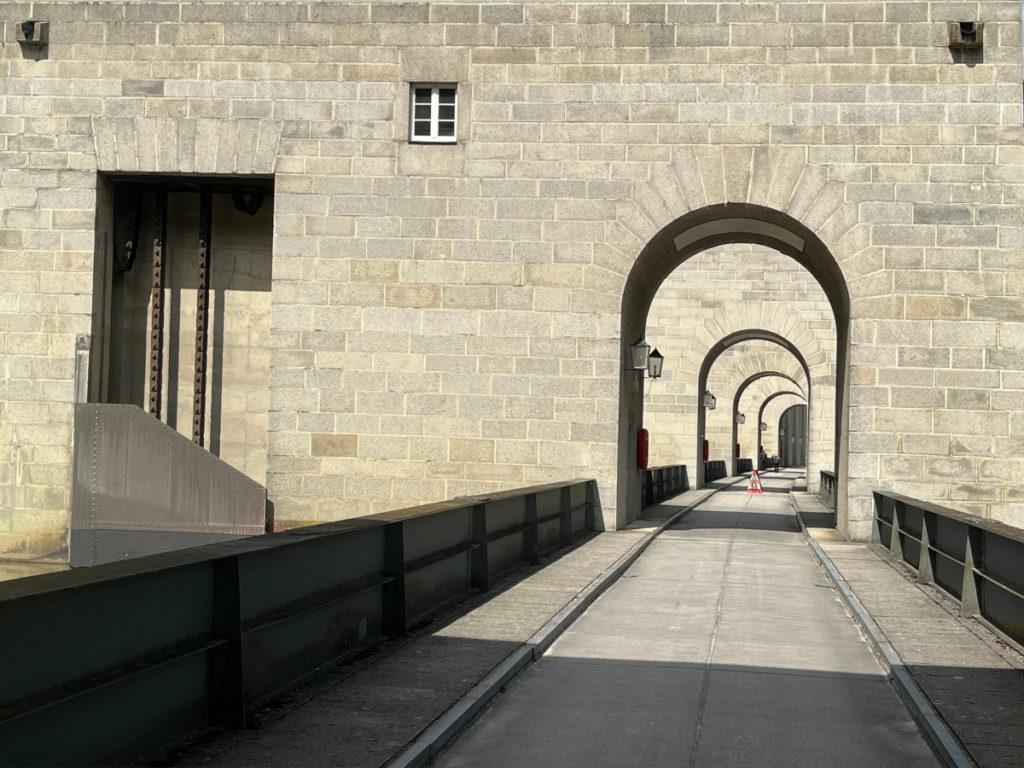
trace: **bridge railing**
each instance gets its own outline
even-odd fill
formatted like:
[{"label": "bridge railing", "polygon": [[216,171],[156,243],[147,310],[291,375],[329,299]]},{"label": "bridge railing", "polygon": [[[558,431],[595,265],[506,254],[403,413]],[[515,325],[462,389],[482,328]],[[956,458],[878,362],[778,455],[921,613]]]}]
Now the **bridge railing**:
[{"label": "bridge railing", "polygon": [[919,582],[935,584],[959,600],[962,616],[980,616],[1018,642],[1024,642],[1024,531],[1001,523],[886,491],[874,491],[873,540],[889,548],[893,557],[917,569]]},{"label": "bridge railing", "polygon": [[242,727],[257,708],[327,663],[345,659],[388,637],[402,634],[435,611],[471,593],[489,589],[491,581],[521,564],[529,563],[594,528],[595,482],[577,480],[451,501],[8,582],[0,584],[0,656],[8,660],[0,679],[0,765],[68,765],[129,763],[208,726]]},{"label": "bridge railing", "polygon": [[729,474],[724,460],[713,460],[705,462],[704,481],[709,482],[723,478]]},{"label": "bridge railing", "polygon": [[825,470],[820,470],[819,475],[820,479],[818,493],[820,500],[830,509],[835,511],[836,507],[836,478],[833,472]]},{"label": "bridge railing", "polygon": [[672,496],[688,491],[690,487],[686,465],[669,465],[641,470],[642,506],[652,505]]}]

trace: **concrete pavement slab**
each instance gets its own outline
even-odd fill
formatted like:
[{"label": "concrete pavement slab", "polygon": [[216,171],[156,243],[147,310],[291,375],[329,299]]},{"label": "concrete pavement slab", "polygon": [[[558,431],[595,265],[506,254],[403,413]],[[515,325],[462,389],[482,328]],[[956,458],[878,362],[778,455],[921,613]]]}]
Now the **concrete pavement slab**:
[{"label": "concrete pavement slab", "polygon": [[457,744],[457,748],[445,752],[435,763],[436,768],[520,768],[524,766],[557,766],[561,768],[594,768],[598,766],[643,766],[647,768],[666,768],[680,766],[692,743],[703,671],[670,664],[636,663],[630,664],[608,659],[586,662],[549,656],[534,665],[510,691]]},{"label": "concrete pavement slab", "polygon": [[[526,765],[608,767],[621,765],[672,766],[794,765],[905,766],[936,765],[933,757],[861,636],[807,550],[784,494],[720,493],[656,539],[628,573],[599,598],[510,689],[436,764],[444,767]],[[684,673],[697,700],[683,698],[664,683]],[[635,704],[636,691],[621,688],[621,670],[630,670],[646,696]],[[551,661],[584,667],[590,674],[580,681],[551,665]],[[654,686],[646,671],[652,663],[660,672]],[[622,720],[638,713],[644,717],[640,724]]]},{"label": "concrete pavement slab", "polygon": [[874,673],[861,676],[810,676],[802,674],[781,674],[773,670],[711,670],[695,766],[720,766],[760,768],[767,765],[854,767],[865,766],[865,754],[873,755],[870,765],[880,768],[909,768],[934,766],[936,761],[876,665]]}]

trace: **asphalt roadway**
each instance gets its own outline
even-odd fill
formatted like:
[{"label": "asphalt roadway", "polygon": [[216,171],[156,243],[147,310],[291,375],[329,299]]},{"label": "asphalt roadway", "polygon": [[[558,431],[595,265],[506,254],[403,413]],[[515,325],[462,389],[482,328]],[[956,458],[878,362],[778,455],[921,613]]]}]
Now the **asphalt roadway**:
[{"label": "asphalt roadway", "polygon": [[804,766],[912,768],[939,764],[807,546],[789,502],[790,476],[769,474],[764,480],[765,494],[747,494],[743,483],[714,496],[656,539],[642,556],[433,764],[442,768],[544,765],[551,768]]}]

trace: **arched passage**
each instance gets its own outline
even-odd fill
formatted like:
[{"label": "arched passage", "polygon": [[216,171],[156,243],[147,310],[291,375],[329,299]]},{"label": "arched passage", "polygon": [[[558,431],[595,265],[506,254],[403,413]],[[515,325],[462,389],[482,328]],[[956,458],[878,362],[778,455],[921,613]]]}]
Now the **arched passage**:
[{"label": "arched passage", "polygon": [[758,412],[758,446],[760,447],[763,443],[764,438],[762,433],[761,424],[764,423],[764,413],[769,404],[777,398],[785,396],[793,396],[806,401],[802,393],[797,391],[780,391],[767,396],[760,406]]},{"label": "arched passage", "polygon": [[807,423],[807,408],[805,404],[796,404],[788,407],[780,416],[778,422],[778,455],[786,467],[797,467],[806,466],[806,449],[808,432]]},{"label": "arched passage", "polygon": [[[804,372],[804,376],[807,383],[807,400],[810,404],[811,389],[810,384],[811,380],[810,369],[799,349],[790,341],[777,333],[763,329],[746,329],[731,334],[719,340],[707,353],[701,365],[698,375],[697,395],[699,399],[706,388],[708,376],[715,362],[725,350],[744,341],[761,340],[772,342],[787,350],[799,363]],[[697,406],[697,465],[693,471],[696,487],[702,487],[704,480],[704,466],[701,460],[701,444],[705,437],[707,413],[703,407]],[[732,443],[735,444],[735,419],[733,419],[732,432]]]},{"label": "arched passage", "polygon": [[[750,376],[739,385],[733,398],[732,411],[732,435],[731,444],[735,445],[738,441],[738,425],[736,421],[736,416],[739,411],[742,396],[751,384],[768,377],[777,377],[789,381],[802,391],[803,389],[798,381],[787,374],[777,371],[761,371]],[[734,454],[732,458],[732,474],[737,474],[737,465],[738,457]],[[804,393],[805,397],[809,397],[810,383],[808,380],[807,385],[808,392]],[[760,418],[757,422],[758,433],[760,433]],[[755,452],[761,445],[757,444],[755,448]]]},{"label": "arched passage", "polygon": [[[832,309],[837,335],[834,465],[837,481],[845,487],[847,456],[847,422],[850,297],[841,269],[828,248],[815,233],[797,220],[779,211],[759,205],[727,202],[698,209],[679,217],[656,233],[639,254],[626,279],[621,306],[620,358],[623,362],[620,379],[617,491],[617,524],[622,525],[637,517],[640,509],[639,478],[635,450],[636,433],[643,426],[643,391],[641,378],[628,364],[631,343],[644,336],[648,311],[660,285],[671,272],[693,255],[716,246],[734,243],[752,243],[769,247],[792,258],[811,273],[821,286]],[[839,494],[836,505],[841,525],[845,520],[845,494]]]}]

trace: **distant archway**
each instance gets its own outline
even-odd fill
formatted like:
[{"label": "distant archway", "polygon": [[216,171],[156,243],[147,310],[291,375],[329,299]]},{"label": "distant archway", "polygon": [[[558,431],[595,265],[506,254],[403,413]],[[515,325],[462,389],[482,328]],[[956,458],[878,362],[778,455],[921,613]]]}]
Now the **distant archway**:
[{"label": "distant archway", "polygon": [[[736,421],[736,415],[739,411],[742,396],[750,385],[759,380],[771,377],[775,377],[787,380],[794,384],[800,391],[804,391],[799,382],[787,374],[777,371],[768,370],[755,373],[744,380],[737,389],[733,399],[732,412],[732,430],[731,445],[735,445],[739,442],[738,437],[738,425]],[[737,462],[739,458],[734,452],[732,459],[732,475],[738,474]],[[807,381],[807,390],[804,394],[809,400],[810,381]],[[758,437],[760,437],[760,417],[757,422]],[[760,441],[755,446],[755,454],[760,447]]]},{"label": "distant archway", "polygon": [[807,455],[807,440],[809,431],[806,404],[795,404],[788,407],[780,416],[778,422],[777,453],[785,467],[806,467]]},{"label": "distant archway", "polygon": [[[798,362],[803,370],[807,387],[806,401],[810,404],[811,386],[810,369],[798,347],[786,338],[774,332],[763,329],[747,329],[730,334],[721,339],[709,350],[702,363],[698,375],[697,394],[698,398],[697,419],[697,465],[693,472],[696,487],[702,487],[704,482],[704,463],[699,458],[702,454],[702,445],[706,432],[707,411],[700,405],[699,400],[706,389],[708,376],[714,364],[725,350],[744,341],[760,340],[774,343],[787,350]],[[732,445],[735,444],[736,430],[735,419],[733,419],[732,430]]]},{"label": "distant archway", "polygon": [[806,400],[801,392],[795,391],[780,391],[767,396],[759,408],[758,413],[758,443],[759,449],[763,444],[763,439],[761,424],[764,423],[764,413],[768,405],[774,400],[779,397],[790,395]]},{"label": "distant archway", "polygon": [[[669,274],[693,255],[716,246],[734,243],[751,243],[765,246],[791,257],[809,271],[822,288],[832,308],[837,333],[834,465],[837,482],[845,488],[847,458],[850,295],[842,271],[829,249],[813,231],[794,218],[777,210],[754,204],[727,202],[697,209],[677,218],[654,235],[635,260],[627,277],[621,304],[619,416],[616,523],[619,528],[640,515],[640,477],[636,459],[636,434],[643,425],[643,381],[628,363],[631,343],[644,336],[648,312],[658,289]],[[837,513],[842,525],[846,515],[846,493],[837,495]],[[698,463],[697,470],[702,474],[703,467]]]}]

